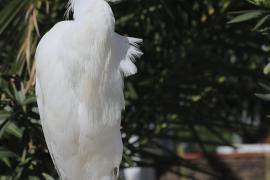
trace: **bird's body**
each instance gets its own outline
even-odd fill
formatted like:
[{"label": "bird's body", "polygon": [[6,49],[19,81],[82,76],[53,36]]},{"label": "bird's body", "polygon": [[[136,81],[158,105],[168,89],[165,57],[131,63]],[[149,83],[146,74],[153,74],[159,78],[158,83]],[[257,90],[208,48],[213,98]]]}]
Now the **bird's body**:
[{"label": "bird's body", "polygon": [[121,111],[124,107],[123,84],[123,75],[127,76],[136,73],[136,68],[132,61],[136,57],[140,56],[142,53],[135,45],[141,41],[139,39],[123,37],[114,32],[114,18],[109,4],[103,0],[73,0],[74,21],[63,21],[56,24],[42,39],[37,47],[36,56],[36,68],[37,72],[36,81],[36,92],[38,99],[38,105],[43,129],[48,147],[61,179],[66,180],[111,180],[115,178],[121,161],[123,148],[120,131]]}]

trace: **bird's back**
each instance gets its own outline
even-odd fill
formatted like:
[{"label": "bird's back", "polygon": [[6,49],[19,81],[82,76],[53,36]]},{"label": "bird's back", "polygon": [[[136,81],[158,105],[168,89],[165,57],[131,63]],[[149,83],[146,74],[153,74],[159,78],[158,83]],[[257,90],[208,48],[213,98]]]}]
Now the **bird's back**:
[{"label": "bird's back", "polygon": [[[63,179],[67,178],[73,180],[78,179],[97,180],[106,175],[112,178],[113,169],[118,167],[120,163],[122,154],[122,144],[120,130],[120,120],[121,110],[123,107],[122,78],[120,73],[106,82],[108,83],[101,84],[102,76],[106,76],[106,72],[97,71],[98,67],[91,72],[92,67],[99,62],[92,62],[99,59],[101,55],[95,55],[93,51],[89,50],[89,54],[72,49],[76,44],[69,43],[62,41],[65,33],[71,28],[73,22],[61,22],[45,35],[38,46],[36,55],[37,63],[37,92],[39,108],[46,141],[55,164],[59,172]],[[109,118],[112,123],[105,123]]]}]

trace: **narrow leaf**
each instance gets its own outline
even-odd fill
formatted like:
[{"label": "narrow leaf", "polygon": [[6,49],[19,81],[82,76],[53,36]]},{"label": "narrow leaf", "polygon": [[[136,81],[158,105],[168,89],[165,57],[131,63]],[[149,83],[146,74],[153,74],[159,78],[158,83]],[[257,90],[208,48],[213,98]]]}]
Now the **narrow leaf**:
[{"label": "narrow leaf", "polygon": [[258,22],[252,30],[255,31],[259,29],[266,21],[270,16],[270,15],[266,15],[268,16],[265,16],[258,21]]},{"label": "narrow leaf", "polygon": [[241,14],[237,16],[228,22],[229,23],[237,23],[247,21],[252,19],[257,18],[263,14],[264,12],[265,11],[257,10],[253,10],[248,12],[247,13]]},{"label": "narrow leaf", "polygon": [[45,173],[42,173],[42,175],[45,179],[46,180],[53,180],[55,179],[51,176]]},{"label": "narrow leaf", "polygon": [[270,92],[270,86],[264,83],[260,82],[258,84],[263,88],[268,91]]},{"label": "narrow leaf", "polygon": [[270,94],[255,94],[255,96],[261,99],[266,101],[270,101]]}]

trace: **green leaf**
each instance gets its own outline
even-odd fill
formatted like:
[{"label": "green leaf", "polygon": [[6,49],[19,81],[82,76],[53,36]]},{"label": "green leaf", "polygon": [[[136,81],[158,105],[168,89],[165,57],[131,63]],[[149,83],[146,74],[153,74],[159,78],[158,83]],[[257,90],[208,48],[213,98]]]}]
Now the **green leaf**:
[{"label": "green leaf", "polygon": [[2,160],[6,165],[6,166],[11,168],[12,166],[10,161],[9,158],[3,158]]},{"label": "green leaf", "polygon": [[7,82],[1,78],[0,79],[0,90],[5,89],[3,88],[7,87]]},{"label": "green leaf", "polygon": [[266,21],[270,16],[270,15],[266,15],[268,16],[265,16],[260,19],[252,30],[255,31],[259,29]]},{"label": "green leaf", "polygon": [[259,5],[259,1],[257,0],[246,0],[250,3],[258,6]]},{"label": "green leaf", "polygon": [[30,96],[26,98],[23,103],[25,105],[32,104],[30,103],[35,103],[37,99],[36,96]]},{"label": "green leaf", "polygon": [[1,34],[5,31],[8,26],[16,16],[19,12],[29,1],[23,0],[13,0],[5,6],[5,8],[0,11],[0,34]]},{"label": "green leaf", "polygon": [[30,175],[29,180],[39,180],[42,179],[36,176],[31,176]]},{"label": "green leaf", "polygon": [[247,21],[252,19],[257,18],[263,14],[264,12],[265,14],[265,11],[259,10],[253,10],[249,11],[243,14],[241,14],[235,17],[227,23],[237,23]]},{"label": "green leaf", "polygon": [[42,175],[45,179],[46,180],[53,180],[55,179],[51,176],[45,173],[42,173]]},{"label": "green leaf", "polygon": [[123,157],[130,167],[134,167],[134,163],[132,161],[128,156],[128,155],[124,153],[123,156]]},{"label": "green leaf", "polygon": [[263,71],[265,73],[263,74],[268,74],[270,71],[270,63],[266,65]]},{"label": "green leaf", "polygon": [[3,136],[7,128],[11,122],[9,119],[6,119],[0,126],[0,138]]},{"label": "green leaf", "polygon": [[255,96],[261,99],[266,101],[270,101],[270,94],[257,94],[256,92]]},{"label": "green leaf", "polygon": [[0,180],[12,180],[14,179],[10,176],[0,176]]},{"label": "green leaf", "polygon": [[6,132],[7,130],[7,134],[8,133],[20,139],[21,139],[23,134],[22,131],[15,123],[11,122],[7,128]]},{"label": "green leaf", "polygon": [[128,91],[129,94],[128,94],[130,98],[135,99],[139,98],[138,97],[137,93],[134,87],[131,83],[127,83],[127,87]]},{"label": "green leaf", "polygon": [[17,157],[18,156],[14,153],[10,151],[3,148],[0,148],[0,159],[13,157]]},{"label": "green leaf", "polygon": [[23,103],[25,100],[25,95],[22,91],[18,91],[18,90],[14,88],[15,99],[18,104],[23,105]]},{"label": "green leaf", "polygon": [[269,0],[247,0],[248,2],[254,5],[266,8],[270,9],[268,8],[270,8],[270,4]]},{"label": "green leaf", "polygon": [[270,86],[264,83],[260,82],[258,84],[263,88],[268,91],[270,92]]},{"label": "green leaf", "polygon": [[0,111],[0,120],[5,120],[10,117],[10,113],[5,111]]}]

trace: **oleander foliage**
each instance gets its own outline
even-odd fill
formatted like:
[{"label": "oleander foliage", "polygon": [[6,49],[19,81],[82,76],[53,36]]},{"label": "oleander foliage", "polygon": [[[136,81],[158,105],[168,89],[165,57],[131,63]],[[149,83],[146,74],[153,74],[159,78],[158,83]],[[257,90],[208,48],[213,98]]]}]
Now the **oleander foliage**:
[{"label": "oleander foliage", "polygon": [[[263,34],[266,38],[269,34],[270,30],[269,20],[270,16],[270,1],[266,0],[246,0],[254,6],[251,7],[247,10],[243,10],[232,12],[233,17],[229,22],[229,23],[234,24],[247,23],[251,24],[252,30],[252,31],[257,32]],[[254,95],[261,99],[266,101],[270,101],[270,91],[269,80],[265,81],[267,82],[260,82],[259,84],[262,88],[262,93],[258,93]],[[265,52],[269,53],[270,52],[270,48],[267,42],[267,40],[262,47],[262,48]],[[270,63],[268,63],[264,68],[263,70],[264,74],[269,75],[270,69]]]},{"label": "oleander foliage", "polygon": [[[217,178],[227,178],[222,174],[223,170],[209,160],[209,164],[214,169],[208,172],[197,167],[190,161],[183,158],[185,152],[201,152],[207,155],[213,151],[217,145],[231,145],[234,136],[238,135],[247,143],[257,142],[263,139],[268,133],[267,111],[267,104],[255,98],[254,93],[258,90],[257,81],[267,81],[267,77],[262,73],[262,69],[267,62],[268,51],[262,46],[267,48],[268,38],[259,33],[250,32],[250,24],[233,25],[229,23],[228,11],[251,8],[249,4],[238,0],[177,0],[125,0],[113,6],[117,21],[117,32],[131,36],[144,38],[143,50],[145,54],[137,63],[139,70],[139,74],[127,79],[125,87],[126,102],[127,106],[123,117],[122,129],[125,148],[123,167],[132,166],[148,166],[157,168],[160,175],[164,172],[169,170],[181,175],[191,178],[188,172],[193,170],[211,174]],[[44,179],[51,180],[57,177],[45,145],[34,95],[34,54],[36,45],[41,36],[58,21],[63,20],[65,11],[65,0],[0,0],[0,7],[0,137],[0,180],[15,179],[26,179],[35,180]],[[186,171],[175,171],[174,166],[186,167]]]}]

